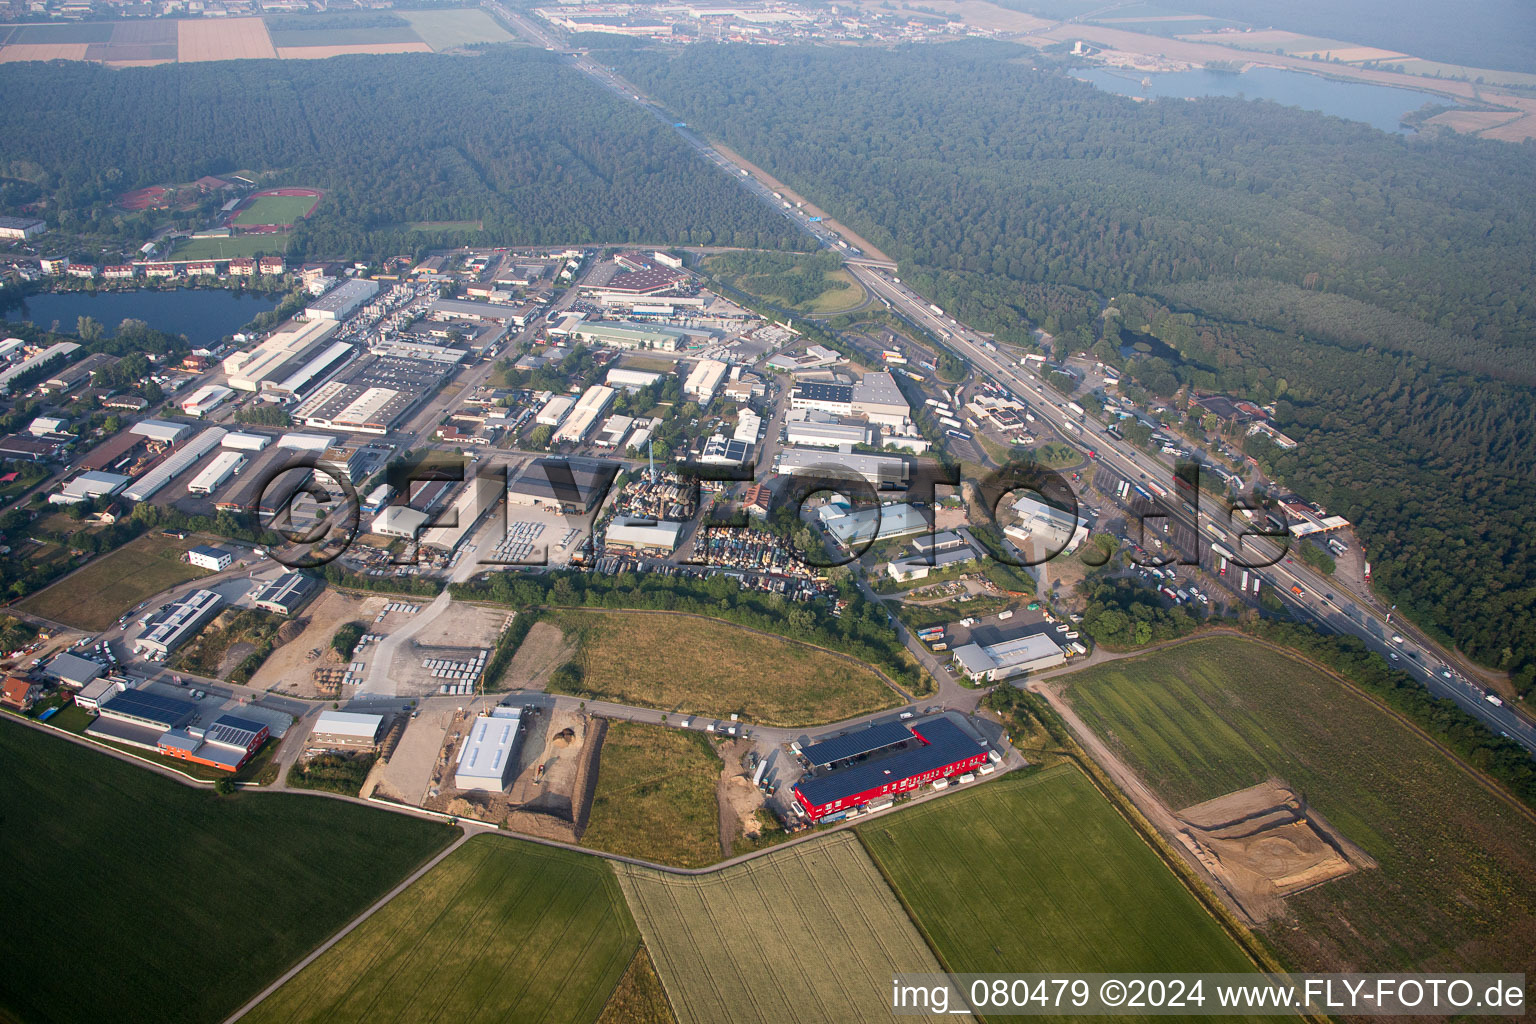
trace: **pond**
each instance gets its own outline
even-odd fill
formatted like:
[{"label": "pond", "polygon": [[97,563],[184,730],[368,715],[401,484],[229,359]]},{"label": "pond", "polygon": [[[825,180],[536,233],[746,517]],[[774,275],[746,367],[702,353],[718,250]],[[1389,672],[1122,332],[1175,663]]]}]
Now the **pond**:
[{"label": "pond", "polygon": [[1372,125],[1382,131],[1402,133],[1412,131],[1400,125],[1400,117],[1429,103],[1455,105],[1450,99],[1432,93],[1357,82],[1340,81],[1306,73],[1270,68],[1258,68],[1242,73],[1202,70],[1150,73],[1110,68],[1075,68],[1073,75],[1102,89],[1126,96],[1183,98],[1228,97],[1271,100],[1284,105],[1316,111]]},{"label": "pond", "polygon": [[194,346],[213,343],[238,330],[258,314],[276,308],[280,297],[209,288],[205,289],[147,290],[97,293],[77,292],[42,293],[28,296],[20,306],[5,310],[2,318],[30,322],[47,329],[56,323],[61,331],[74,332],[79,316],[91,316],[110,334],[124,318],[141,319],[156,329],[174,335],[185,335]]}]

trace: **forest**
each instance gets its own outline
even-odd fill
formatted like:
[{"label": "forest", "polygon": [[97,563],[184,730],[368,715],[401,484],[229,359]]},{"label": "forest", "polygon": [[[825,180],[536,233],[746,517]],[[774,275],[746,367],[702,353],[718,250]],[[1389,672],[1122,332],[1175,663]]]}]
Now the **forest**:
[{"label": "forest", "polygon": [[900,260],[902,279],[964,321],[1025,345],[1035,324],[1056,336],[1058,348],[1092,350],[1116,364],[1123,333],[1155,336],[1175,355],[1135,359],[1129,373],[1155,395],[1196,386],[1277,403],[1276,425],[1302,443],[1290,453],[1257,442],[1249,449],[1278,479],[1355,522],[1373,564],[1377,589],[1427,627],[1530,690],[1536,680],[1536,560],[1526,525],[1536,490],[1528,454],[1536,448],[1535,362],[1536,314],[1536,150],[1458,137],[1413,139],[1279,105],[1231,99],[1138,104],[1050,71],[1031,72],[1013,46],[981,42],[891,50],[693,46],[672,57],[649,50],[609,55],[622,71],[701,130],[720,138]]},{"label": "forest", "polygon": [[[316,186],[328,192],[313,216],[299,225],[290,239],[289,257],[376,257],[452,244],[577,244],[596,243],[716,244],[792,248],[799,243],[788,223],[706,166],[665,126],[595,86],[544,51],[494,47],[473,58],[417,54],[348,57],[302,62],[248,61],[110,70],[84,62],[0,65],[0,132],[7,141],[0,157],[0,199],[47,196],[50,223],[67,231],[111,236],[145,229],[111,204],[115,195],[141,186],[186,182],[207,174],[254,172],[263,184]],[[412,224],[482,222],[482,230],[413,231]]]}]

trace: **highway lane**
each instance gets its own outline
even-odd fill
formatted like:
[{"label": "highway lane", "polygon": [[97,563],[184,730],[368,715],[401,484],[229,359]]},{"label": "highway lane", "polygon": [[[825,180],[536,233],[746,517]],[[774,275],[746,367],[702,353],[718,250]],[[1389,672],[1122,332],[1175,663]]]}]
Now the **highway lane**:
[{"label": "highway lane", "polygon": [[[927,301],[896,280],[894,266],[863,258],[827,228],[785,209],[767,186],[670,115],[613,72],[580,55],[565,54],[571,65],[668,124],[706,160],[720,168],[750,193],[770,205],[823,246],[843,253],[846,268],[872,293],[889,301],[897,312],[1018,395],[1030,397],[1033,409],[1065,437],[1070,437],[1069,418],[1097,452],[1101,461],[1133,482],[1148,480],[1173,495],[1171,468],[1161,457],[1134,450],[1104,433],[1095,421],[1070,417],[1058,403],[1066,400],[1031,381],[1028,375],[986,346],[989,340],[966,325],[934,312]],[[1268,585],[1328,628],[1358,636],[1379,653],[1405,652],[1394,664],[1409,672],[1437,696],[1448,697],[1486,725],[1536,753],[1536,725],[1509,705],[1497,706],[1485,700],[1483,688],[1455,671],[1445,652],[1418,631],[1396,624],[1404,644],[1391,643],[1394,628],[1373,602],[1299,564],[1280,559],[1281,552],[1269,546],[1267,554],[1275,563],[1254,571]],[[531,40],[551,50],[560,50],[557,40],[525,18],[494,2],[487,5]],[[1216,528],[1214,538],[1234,552],[1265,552],[1265,542],[1252,542],[1244,549],[1232,524],[1207,518]],[[1170,498],[1166,514],[1208,544],[1197,518]],[[1349,611],[1327,594],[1349,594]]]}]

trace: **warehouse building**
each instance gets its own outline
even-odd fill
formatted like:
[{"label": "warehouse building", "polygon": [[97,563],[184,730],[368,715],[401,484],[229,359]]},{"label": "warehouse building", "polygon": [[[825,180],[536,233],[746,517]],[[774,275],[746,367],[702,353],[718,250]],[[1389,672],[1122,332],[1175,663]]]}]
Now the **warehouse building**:
[{"label": "warehouse building", "polygon": [[789,476],[814,476],[834,480],[863,480],[876,490],[905,488],[908,476],[908,464],[903,457],[795,448],[785,448],[779,453],[777,472]]},{"label": "warehouse building", "polygon": [[590,513],[606,496],[619,470],[619,464],[605,460],[549,457],[534,460],[525,466],[508,486],[508,500],[511,505],[535,506],[582,515]]},{"label": "warehouse building", "polygon": [[1049,637],[1041,632],[985,646],[973,642],[956,648],[953,653],[953,660],[958,669],[974,681],[998,682],[1024,673],[1038,671],[1066,663],[1066,653]]},{"label": "warehouse building", "polygon": [[290,321],[253,349],[233,354],[224,359],[222,365],[228,379],[229,386],[237,390],[258,392],[266,381],[281,381],[300,368],[339,327],[337,322],[326,320],[312,320],[308,322]]},{"label": "warehouse building", "polygon": [[124,489],[123,495],[133,501],[145,501],[194,465],[205,455],[218,446],[227,432],[221,427],[209,427],[191,439],[157,466]]},{"label": "warehouse building", "polygon": [[818,512],[823,528],[846,550],[876,541],[928,532],[933,528],[922,512],[908,504],[894,504],[851,510],[847,503],[833,501],[821,506]]},{"label": "warehouse building", "polygon": [[0,393],[9,394],[15,382],[33,372],[70,355],[80,349],[80,344],[69,342],[57,343],[38,353],[0,372]]},{"label": "warehouse building", "polygon": [[48,664],[44,670],[45,675],[58,681],[64,685],[80,689],[93,682],[105,672],[105,667],[95,660],[64,652],[55,656]]},{"label": "warehouse building", "polygon": [[887,372],[867,373],[852,390],[851,407],[853,413],[864,416],[869,422],[903,429],[909,419],[910,409],[891,373]]},{"label": "warehouse building", "polygon": [[156,746],[161,755],[235,773],[253,756],[270,735],[268,725],[230,715],[222,715],[204,729],[192,728],[171,728],[158,738]]},{"label": "warehouse building", "polygon": [[194,494],[211,494],[239,472],[246,462],[246,457],[238,451],[223,451],[218,455],[188,483],[188,492]]},{"label": "warehouse building", "polygon": [[552,395],[547,400],[536,415],[535,420],[536,424],[546,426],[555,427],[559,425],[575,404],[575,399],[568,395]]},{"label": "warehouse building", "polygon": [[675,352],[685,347],[689,335],[683,331],[627,321],[591,323],[581,322],[573,326],[570,333],[574,339],[595,346],[624,350],[652,350],[668,352]]},{"label": "warehouse building", "polygon": [[715,434],[708,439],[701,450],[698,461],[707,465],[741,465],[746,461],[751,446],[745,442],[731,438],[727,438],[722,434]]},{"label": "warehouse building", "polygon": [[97,471],[87,471],[80,474],[47,498],[50,504],[73,504],[84,501],[90,501],[118,493],[129,483],[130,477],[121,474]]},{"label": "warehouse building", "polygon": [[520,737],[521,707],[496,706],[489,715],[476,718],[470,727],[460,750],[455,770],[454,785],[461,790],[503,790],[516,764],[516,747]]},{"label": "warehouse building", "polygon": [[376,748],[383,729],[384,719],[381,715],[330,710],[326,710],[318,717],[309,738],[309,747],[316,748],[356,750],[370,750]]},{"label": "warehouse building", "polygon": [[365,279],[351,279],[332,289],[320,298],[306,307],[305,314],[308,319],[335,322],[344,320],[378,293],[380,283]]},{"label": "warehouse building", "polygon": [[220,441],[223,448],[234,450],[256,452],[264,450],[271,443],[272,438],[266,435],[247,432],[230,432]]},{"label": "warehouse building", "polygon": [[1009,524],[1004,531],[1005,535],[1017,545],[1030,561],[1041,562],[1058,553],[1072,553],[1089,535],[1089,527],[1073,513],[1048,504],[1026,493],[1012,504],[1011,508],[1018,518],[1016,522]]},{"label": "warehouse building", "polygon": [[633,392],[662,380],[663,374],[655,372],[616,367],[609,370],[604,382],[611,387],[620,388]]},{"label": "warehouse building", "polygon": [[579,443],[585,439],[601,416],[607,411],[615,396],[614,389],[601,385],[594,385],[586,390],[570,410],[554,433],[553,441],[557,443],[564,442]]},{"label": "warehouse building", "polygon": [[808,410],[799,410],[789,412],[785,426],[785,441],[791,445],[830,448],[868,444],[870,440],[870,428],[865,424],[840,422],[837,418],[827,413]]},{"label": "warehouse building", "polygon": [[193,425],[154,419],[146,419],[131,426],[128,432],[145,438],[149,441],[157,444],[168,445],[176,443],[193,433]]},{"label": "warehouse building", "polygon": [[906,730],[915,743],[902,742],[899,748],[883,756],[874,756],[817,774],[796,784],[793,789],[798,804],[813,822],[832,820],[880,798],[914,790],[925,784],[965,773],[986,763],[989,758],[988,748],[946,718],[938,717]]},{"label": "warehouse building", "polygon": [[791,393],[791,408],[795,410],[807,410],[841,416],[853,415],[853,385],[807,381],[797,381]]},{"label": "warehouse building", "polygon": [[[965,566],[977,562],[980,557],[974,548],[962,540],[958,546],[946,546],[891,561],[886,568],[890,576],[900,582],[908,582],[925,578],[931,573]],[[951,537],[959,538],[957,534],[946,532],[937,535],[935,539]],[[927,540],[920,537],[918,541]]]},{"label": "warehouse building", "polygon": [[634,418],[629,416],[615,415],[605,420],[593,442],[597,447],[616,448],[621,447],[622,443],[629,434],[634,422]]},{"label": "warehouse building", "polygon": [[799,751],[801,757],[816,770],[827,770],[852,763],[871,754],[892,749],[914,739],[913,732],[900,723],[870,724],[869,727],[806,746]]},{"label": "warehouse building", "polygon": [[717,392],[729,369],[729,364],[715,359],[704,359],[695,364],[685,380],[683,387],[683,394],[696,400],[701,408],[707,407]]},{"label": "warehouse building", "polygon": [[503,494],[502,479],[499,475],[486,474],[475,476],[467,481],[456,497],[452,507],[438,518],[451,525],[432,526],[423,531],[421,543],[452,552],[468,537],[485,515],[499,504]]},{"label": "warehouse building", "polygon": [[98,716],[86,729],[86,734],[95,738],[128,744],[151,750],[158,750],[158,739],[169,730],[179,728],[193,721],[197,715],[197,706],[190,701],[137,689],[118,690],[97,705]]},{"label": "warehouse building", "polygon": [[358,433],[387,434],[397,422],[435,391],[453,365],[434,361],[392,356],[370,356],[344,377],[324,383],[295,409],[292,417],[310,427],[330,427]]},{"label": "warehouse building", "polygon": [[193,636],[218,613],[224,600],[214,591],[199,589],[163,609],[155,622],[135,643],[135,650],[139,653],[163,659]]},{"label": "warehouse building", "polygon": [[300,572],[287,572],[262,585],[252,596],[253,605],[257,608],[276,614],[292,616],[320,590],[317,580]]},{"label": "warehouse building", "polygon": [[27,217],[0,216],[0,238],[11,240],[27,240],[42,234],[48,229],[45,220]]},{"label": "warehouse building", "polygon": [[323,347],[314,355],[281,380],[263,382],[262,393],[278,399],[289,399],[302,398],[351,361],[356,351],[352,344],[338,341]]},{"label": "warehouse building", "polygon": [[201,418],[218,407],[234,395],[234,391],[230,388],[214,384],[209,384],[200,388],[190,396],[180,402],[179,406],[184,413],[191,416]]},{"label": "warehouse building", "polygon": [[375,517],[370,526],[370,531],[376,534],[410,540],[415,540],[421,532],[435,518],[432,514],[403,505],[391,505],[386,507]]},{"label": "warehouse building", "polygon": [[608,525],[605,535],[605,542],[608,548],[664,552],[669,554],[677,548],[683,524],[678,522],[658,521],[633,517],[617,516]]}]

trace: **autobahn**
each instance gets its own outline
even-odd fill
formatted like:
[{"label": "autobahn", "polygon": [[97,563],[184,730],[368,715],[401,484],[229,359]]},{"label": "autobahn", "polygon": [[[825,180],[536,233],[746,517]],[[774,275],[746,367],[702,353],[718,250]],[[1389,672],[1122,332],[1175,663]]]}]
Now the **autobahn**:
[{"label": "autobahn", "polygon": [[[616,74],[581,53],[564,52],[565,59],[603,86],[672,127],[695,151],[826,248],[842,253],[845,266],[868,291],[890,303],[891,309],[1020,397],[1028,397],[1033,411],[1066,438],[1072,435],[1064,425],[1071,419],[1083,439],[1091,442],[1102,463],[1132,482],[1148,480],[1174,495],[1171,467],[1159,457],[1133,449],[1108,435],[1096,421],[1071,417],[1053,395],[987,346],[988,340],[967,325],[933,311],[928,301],[897,280],[896,267],[852,254],[836,233],[782,203],[765,184]],[[1393,663],[1424,684],[1433,695],[1451,699],[1485,725],[1536,754],[1536,725],[1508,704],[1490,704],[1482,687],[1453,668],[1455,662],[1438,645],[1404,622],[1393,623],[1369,600],[1363,599],[1290,558],[1265,540],[1239,541],[1244,529],[1213,517],[1192,514],[1171,498],[1161,511],[1193,534],[1197,545],[1214,541],[1256,563],[1271,562],[1252,572],[1326,630],[1359,636],[1370,648],[1387,657],[1400,655]],[[527,38],[549,50],[560,51],[559,41],[525,17],[492,0],[486,5]]]}]

